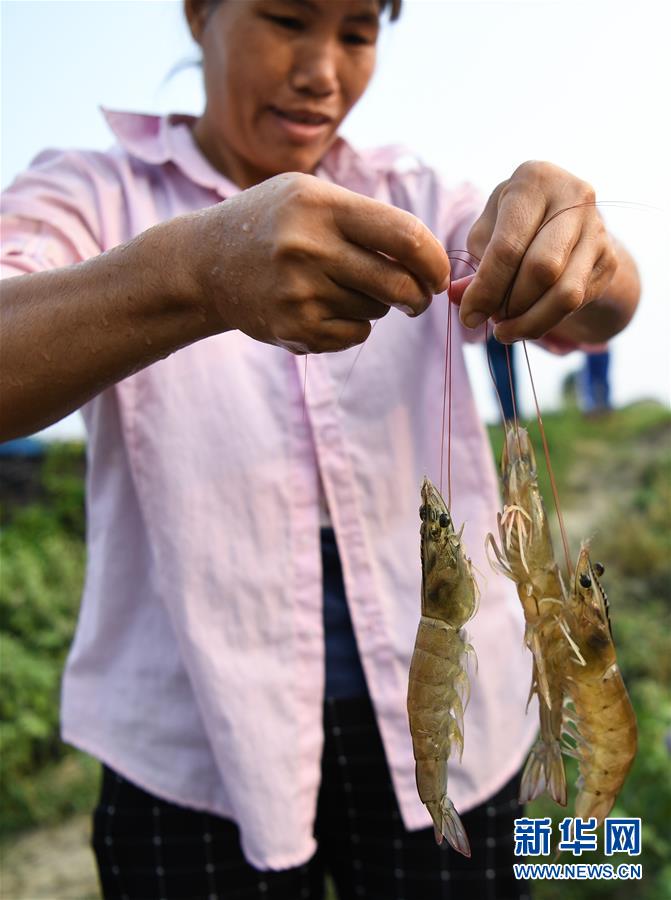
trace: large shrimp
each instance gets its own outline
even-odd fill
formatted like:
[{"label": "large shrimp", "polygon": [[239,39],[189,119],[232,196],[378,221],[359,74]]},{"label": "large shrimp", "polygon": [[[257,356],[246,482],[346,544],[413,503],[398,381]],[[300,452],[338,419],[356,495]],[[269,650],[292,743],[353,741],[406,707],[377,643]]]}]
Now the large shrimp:
[{"label": "large shrimp", "polygon": [[520,791],[520,802],[527,802],[547,790],[554,800],[564,807],[567,801],[566,779],[561,751],[562,710],[564,689],[562,675],[571,640],[564,616],[566,594],[554,556],[549,527],[536,474],[536,462],[528,434],[524,428],[506,423],[501,469],[504,510],[497,518],[501,549],[497,547],[493,534],[486,537],[486,548],[491,547],[496,558],[491,564],[516,583],[525,618],[525,642],[533,656],[532,682],[529,698],[536,692],[539,699],[540,737],[532,749],[523,773]]},{"label": "large shrimp", "polygon": [[580,775],[577,784],[579,792],[575,804],[575,816],[585,819],[596,817],[598,826],[611,810],[635,757],[637,748],[637,728],[635,714],[617,664],[606,595],[598,579],[605,569],[598,563],[591,564],[588,544],[582,545],[576,569],[574,583],[567,605],[567,618],[578,649],[576,656],[567,660],[565,680],[566,692],[574,707],[565,709],[564,731],[576,741],[576,748],[563,751],[578,758]]},{"label": "large shrimp", "polygon": [[469,685],[465,662],[471,648],[461,627],[476,613],[478,593],[470,561],[465,555],[461,539],[463,528],[457,533],[447,506],[436,487],[425,477],[422,485],[421,528],[422,595],[420,620],[410,669],[407,707],[416,765],[416,778],[419,795],[432,816],[437,844],[446,838],[452,847],[466,856],[470,856],[470,846],[462,823],[447,793],[447,761],[452,749],[463,750],[463,712],[468,701]]}]

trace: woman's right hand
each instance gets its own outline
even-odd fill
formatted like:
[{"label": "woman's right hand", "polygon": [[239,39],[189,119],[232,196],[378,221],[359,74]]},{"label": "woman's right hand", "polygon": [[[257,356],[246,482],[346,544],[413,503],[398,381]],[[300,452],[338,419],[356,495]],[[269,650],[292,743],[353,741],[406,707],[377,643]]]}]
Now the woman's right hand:
[{"label": "woman's right hand", "polygon": [[308,176],[290,173],[275,177],[215,206],[158,224],[130,241],[79,264],[8,278],[2,283],[3,347],[0,369],[3,403],[0,419],[0,441],[29,434],[58,420],[110,385],[192,343],[223,331],[238,329],[257,340],[281,346],[295,353],[335,351],[363,342],[371,331],[370,320],[384,315],[393,304],[417,316],[430,304],[431,295],[447,288],[450,264],[444,249],[427,228],[411,214]]},{"label": "woman's right hand", "polygon": [[428,307],[433,295],[448,288],[450,265],[445,249],[425,225],[412,214],[301,173],[280,174],[217,205],[172,221],[172,225],[185,229],[184,240],[194,266],[191,272],[192,290],[221,320],[221,330],[238,329],[255,339],[285,348],[297,354],[338,351],[363,342],[371,332],[370,320],[380,318],[394,306],[415,317]]}]

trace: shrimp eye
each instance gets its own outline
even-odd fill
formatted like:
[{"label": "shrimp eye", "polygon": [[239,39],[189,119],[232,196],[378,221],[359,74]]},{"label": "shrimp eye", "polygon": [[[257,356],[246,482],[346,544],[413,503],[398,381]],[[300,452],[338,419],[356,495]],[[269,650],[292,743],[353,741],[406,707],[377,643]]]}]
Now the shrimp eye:
[{"label": "shrimp eye", "polygon": [[419,511],[420,520],[425,521],[427,517],[427,510],[425,506],[420,506]]},{"label": "shrimp eye", "polygon": [[592,582],[589,576],[585,574],[581,574],[579,579],[580,583],[583,588],[587,588],[591,587]]},{"label": "shrimp eye", "polygon": [[450,522],[449,516],[445,513],[441,513],[439,517],[439,524],[441,528],[447,528]]},{"label": "shrimp eye", "polygon": [[595,572],[599,577],[603,575],[605,571],[605,567],[600,562],[596,562],[595,564],[594,562],[593,568]]}]

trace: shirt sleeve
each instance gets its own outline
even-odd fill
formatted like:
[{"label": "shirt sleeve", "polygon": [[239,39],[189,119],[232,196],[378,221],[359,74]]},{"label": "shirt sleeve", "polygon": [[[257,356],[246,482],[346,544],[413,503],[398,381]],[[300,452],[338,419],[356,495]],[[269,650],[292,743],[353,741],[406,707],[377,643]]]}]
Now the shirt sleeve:
[{"label": "shirt sleeve", "polygon": [[555,355],[567,355],[576,350],[590,354],[593,354],[605,352],[609,346],[608,342],[604,342],[596,344],[575,342],[555,337],[549,334],[532,342]]},{"label": "shirt sleeve", "polygon": [[[391,150],[395,154],[393,158],[383,158],[388,167],[388,179],[392,201],[396,205],[411,212],[423,221],[446,247],[451,264],[451,275],[453,280],[472,273],[478,262],[467,250],[468,233],[484,207],[484,199],[480,191],[471,183],[465,182],[453,188],[448,187],[438,173],[432,168],[422,163],[413,153],[402,148],[385,148],[387,157],[391,157]],[[480,342],[484,340],[484,329],[469,330],[458,324],[465,342]]]},{"label": "shirt sleeve", "polygon": [[[451,279],[455,280],[473,274],[477,269],[479,260],[468,251],[467,242],[470,229],[484,208],[485,200],[480,191],[471,183],[465,182],[453,188],[447,187],[438,174],[429,168],[422,171],[423,183],[420,196],[424,195],[423,206],[431,208],[434,221],[432,229],[446,248],[451,266]],[[485,339],[484,327],[473,330],[465,328],[455,315],[454,321],[457,322],[465,343],[482,343]],[[427,195],[434,197],[431,202]]]},{"label": "shirt sleeve", "polygon": [[[439,183],[436,189],[444,192],[444,203],[446,207],[444,232],[437,231],[439,235],[446,234],[445,243],[451,262],[452,280],[472,274],[477,270],[478,260],[469,254],[466,248],[469,231],[485,207],[485,197],[472,185],[466,182],[453,191],[449,191]],[[602,352],[608,347],[607,343],[593,344],[574,342],[548,335],[532,342],[554,355],[566,355],[577,350],[591,354]],[[470,343],[479,343],[485,340],[485,329],[481,326],[474,330],[463,327],[460,322],[460,326],[464,341]],[[491,325],[487,334],[491,336],[493,332]]]},{"label": "shirt sleeve", "polygon": [[[473,184],[465,182],[452,189],[448,188],[436,172],[408,154],[399,157],[391,176],[393,192],[397,203],[415,214],[427,224],[446,247],[451,263],[452,280],[471,275],[476,271],[479,260],[467,251],[467,239],[471,228],[485,207],[485,197]],[[607,345],[572,342],[549,335],[532,342],[555,355],[565,355],[577,350],[588,353],[603,352]],[[458,322],[464,343],[483,343],[485,339],[485,328],[467,329]],[[489,335],[493,332],[490,326]]]},{"label": "shirt sleeve", "polygon": [[0,197],[0,224],[2,235],[0,266],[2,277],[30,273],[64,266],[79,262],[99,254],[103,248],[99,210],[98,174],[85,153],[46,151],[36,158],[25,172],[18,176]]}]

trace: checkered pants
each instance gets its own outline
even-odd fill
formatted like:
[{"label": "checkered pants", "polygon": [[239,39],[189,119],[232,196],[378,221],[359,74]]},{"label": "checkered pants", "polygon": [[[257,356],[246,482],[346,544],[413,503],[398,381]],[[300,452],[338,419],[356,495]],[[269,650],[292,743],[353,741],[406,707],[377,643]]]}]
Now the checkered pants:
[{"label": "checkered pants", "polygon": [[325,741],[315,834],[320,847],[314,857],[302,866],[284,871],[260,871],[247,864],[241,852],[237,826],[229,820],[177,806],[144,792],[108,768],[104,768],[100,800],[94,814],[93,844],[105,900],[187,900],[323,900],[325,871],[335,883],[341,900],[529,900],[528,885],[513,878],[513,819],[522,814],[517,801],[519,778],[514,778],[494,798],[461,816],[473,851],[470,861],[443,844],[436,846],[432,828],[409,832],[403,826],[369,698],[329,700],[325,706]]}]

